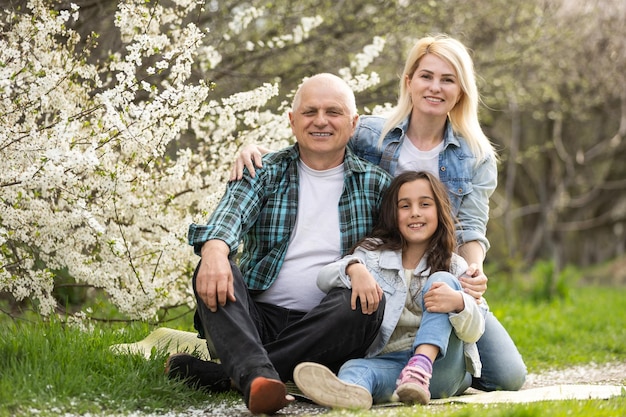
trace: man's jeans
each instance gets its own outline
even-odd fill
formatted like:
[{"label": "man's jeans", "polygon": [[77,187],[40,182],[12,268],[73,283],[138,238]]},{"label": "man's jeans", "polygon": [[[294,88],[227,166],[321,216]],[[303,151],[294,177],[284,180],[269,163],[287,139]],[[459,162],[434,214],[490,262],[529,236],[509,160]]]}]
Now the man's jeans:
[{"label": "man's jeans", "polygon": [[213,314],[197,295],[196,286],[197,268],[194,276],[193,283],[198,305],[198,314],[210,348],[216,352],[225,370],[240,389],[245,390],[255,377],[261,376],[288,381],[292,379],[293,370],[298,363],[308,361],[320,363],[336,371],[347,360],[364,356],[367,349],[376,337],[382,321],[385,303],[383,298],[376,313],[370,315],[362,314],[359,302],[355,311],[350,308],[351,289],[337,288],[330,291],[314,309],[307,313],[254,302],[243,280],[242,275],[237,266],[231,262],[234,279],[235,302],[228,302]]}]

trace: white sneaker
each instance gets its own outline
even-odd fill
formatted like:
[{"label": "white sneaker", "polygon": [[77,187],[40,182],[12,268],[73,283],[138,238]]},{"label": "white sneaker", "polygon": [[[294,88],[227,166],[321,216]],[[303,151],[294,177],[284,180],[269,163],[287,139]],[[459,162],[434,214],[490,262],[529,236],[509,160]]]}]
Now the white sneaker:
[{"label": "white sneaker", "polygon": [[364,409],[370,409],[372,406],[372,397],[369,391],[365,388],[359,385],[348,383],[341,380],[331,371],[326,366],[311,362],[304,362],[297,365],[294,371],[294,381],[302,393],[320,405],[333,408]]}]

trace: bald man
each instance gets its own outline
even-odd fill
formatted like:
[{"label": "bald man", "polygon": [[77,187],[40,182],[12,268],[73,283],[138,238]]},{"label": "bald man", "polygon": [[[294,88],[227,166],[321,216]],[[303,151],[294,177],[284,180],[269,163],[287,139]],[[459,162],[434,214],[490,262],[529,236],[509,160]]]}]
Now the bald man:
[{"label": "bald man", "polygon": [[[348,359],[362,357],[377,335],[383,316],[384,300],[374,287],[367,295],[354,300],[350,289],[334,289],[326,295],[316,285],[319,268],[345,255],[356,242],[370,232],[376,220],[384,189],[389,185],[390,177],[385,171],[353,155],[346,146],[358,121],[354,94],[348,85],[337,76],[324,73],[310,77],[301,84],[294,97],[289,119],[297,143],[280,151],[266,155],[254,178],[246,171],[242,180],[229,183],[223,198],[205,225],[192,224],[189,229],[189,242],[201,258],[193,278],[193,286],[197,301],[195,325],[201,336],[206,338],[210,350],[221,362],[202,361],[190,355],[179,354],[169,357],[166,367],[169,377],[181,378],[208,391],[224,391],[233,387],[242,391],[247,406],[253,414],[273,414],[294,398],[287,394],[284,382],[291,380],[294,367],[302,361],[318,362],[336,370]],[[234,262],[241,241],[243,245],[238,264]]]}]

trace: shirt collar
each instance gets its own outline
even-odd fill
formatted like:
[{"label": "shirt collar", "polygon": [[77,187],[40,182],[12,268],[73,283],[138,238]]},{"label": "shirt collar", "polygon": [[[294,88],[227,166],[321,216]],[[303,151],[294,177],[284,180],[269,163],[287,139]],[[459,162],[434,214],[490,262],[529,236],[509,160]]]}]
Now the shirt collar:
[{"label": "shirt collar", "polygon": [[[444,149],[448,147],[451,144],[459,148],[461,145],[459,140],[455,134],[450,121],[449,116],[446,120],[446,124],[444,134]],[[410,113],[406,118],[396,125],[395,129],[399,129],[402,133],[400,137],[404,137],[408,128],[411,115]]]},{"label": "shirt collar", "polygon": [[[391,251],[389,250],[385,250],[380,252],[379,264],[382,269],[386,269],[400,271],[404,270],[402,263],[402,250]],[[427,256],[423,256],[416,268],[415,267],[414,275],[425,276],[430,276],[430,268],[427,268]]]}]

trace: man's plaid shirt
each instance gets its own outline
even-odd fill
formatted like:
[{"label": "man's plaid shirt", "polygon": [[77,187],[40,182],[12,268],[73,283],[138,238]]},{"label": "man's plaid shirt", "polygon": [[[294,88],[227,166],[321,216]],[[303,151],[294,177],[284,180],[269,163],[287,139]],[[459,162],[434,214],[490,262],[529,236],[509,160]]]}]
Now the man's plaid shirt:
[{"label": "man's plaid shirt", "polygon": [[[189,228],[188,237],[189,244],[194,246],[195,253],[199,255],[203,244],[208,240],[217,239],[224,241],[230,247],[231,259],[237,252],[240,242],[244,242],[239,267],[250,290],[265,290],[273,283],[282,265],[296,220],[298,205],[298,172],[297,165],[299,157],[298,144],[267,155],[263,158],[263,168],[256,171],[256,177],[252,179],[246,169],[242,180],[229,183],[225,193],[206,225],[191,224]],[[361,238],[370,233],[377,218],[383,192],[392,180],[389,174],[376,166],[357,157],[347,147],[344,161],[344,187],[338,207],[341,241],[341,252],[336,258],[343,256]]]}]

